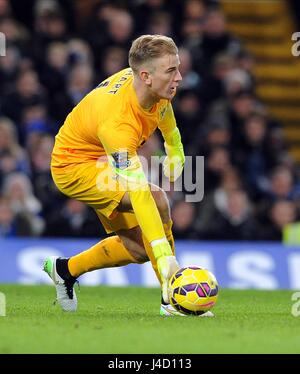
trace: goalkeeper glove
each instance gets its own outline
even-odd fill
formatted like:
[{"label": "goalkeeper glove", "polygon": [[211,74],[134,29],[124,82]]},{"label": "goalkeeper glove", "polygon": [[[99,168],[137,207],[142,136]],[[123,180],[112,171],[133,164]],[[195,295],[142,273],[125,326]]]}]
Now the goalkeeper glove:
[{"label": "goalkeeper glove", "polygon": [[163,167],[164,175],[169,178],[170,181],[173,182],[178,179],[182,172],[185,160],[184,150],[182,145],[180,133],[177,127],[173,131],[165,137],[165,141],[164,145],[167,156],[163,163]]},{"label": "goalkeeper glove", "polygon": [[161,242],[157,244],[152,243],[153,254],[157,261],[157,265],[158,271],[160,275],[162,284],[162,293],[163,299],[165,303],[169,304],[169,292],[168,288],[170,279],[175,272],[180,268],[175,257],[173,254],[170,246],[166,239]]}]

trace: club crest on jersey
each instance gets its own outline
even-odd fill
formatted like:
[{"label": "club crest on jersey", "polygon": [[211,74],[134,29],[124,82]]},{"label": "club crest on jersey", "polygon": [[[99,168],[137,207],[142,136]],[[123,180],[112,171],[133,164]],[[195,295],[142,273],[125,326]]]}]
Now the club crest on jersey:
[{"label": "club crest on jersey", "polygon": [[163,107],[160,111],[159,116],[160,114],[160,120],[162,120],[164,116],[167,109],[167,107]]},{"label": "club crest on jersey", "polygon": [[116,153],[112,153],[112,158],[113,156],[114,161],[113,163],[115,168],[120,169],[126,169],[129,165],[130,167],[131,162],[128,157],[128,152],[114,152]]}]

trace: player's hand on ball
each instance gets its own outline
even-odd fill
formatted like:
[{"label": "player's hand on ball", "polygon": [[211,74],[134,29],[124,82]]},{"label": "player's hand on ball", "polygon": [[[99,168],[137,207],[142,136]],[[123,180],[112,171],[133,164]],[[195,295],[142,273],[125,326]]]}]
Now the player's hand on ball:
[{"label": "player's hand on ball", "polygon": [[162,257],[158,258],[157,263],[158,270],[160,274],[162,282],[162,295],[164,302],[168,304],[170,303],[169,298],[169,288],[168,290],[169,281],[172,276],[179,268],[179,266],[175,257],[176,256],[160,256]]},{"label": "player's hand on ball", "polygon": [[164,238],[155,243],[151,243],[153,251],[153,254],[157,262],[157,268],[160,275],[162,286],[162,295],[165,303],[169,304],[169,293],[168,287],[169,281],[172,276],[179,268],[179,266],[175,257],[172,252],[169,242]]}]

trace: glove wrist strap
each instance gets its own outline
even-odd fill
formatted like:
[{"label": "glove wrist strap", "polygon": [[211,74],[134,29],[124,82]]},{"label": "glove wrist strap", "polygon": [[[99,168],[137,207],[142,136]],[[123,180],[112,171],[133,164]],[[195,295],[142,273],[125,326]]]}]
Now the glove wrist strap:
[{"label": "glove wrist strap", "polygon": [[153,254],[156,260],[161,257],[164,256],[172,256],[173,254],[170,246],[166,238],[162,238],[162,239],[155,240],[151,242],[151,246],[153,251]]}]

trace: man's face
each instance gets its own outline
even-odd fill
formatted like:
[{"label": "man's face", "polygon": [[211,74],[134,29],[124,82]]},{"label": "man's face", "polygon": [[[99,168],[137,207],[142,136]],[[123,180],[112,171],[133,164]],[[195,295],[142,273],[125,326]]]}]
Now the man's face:
[{"label": "man's face", "polygon": [[179,65],[180,63],[178,55],[172,55],[165,55],[161,57],[154,59],[151,63],[151,67],[149,71],[148,77],[145,82],[148,86],[153,96],[155,96],[160,99],[172,99],[176,93],[176,89],[179,83],[183,79],[179,71]]}]

